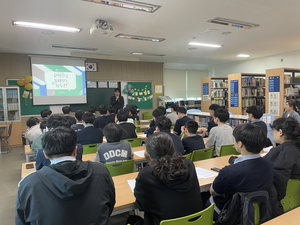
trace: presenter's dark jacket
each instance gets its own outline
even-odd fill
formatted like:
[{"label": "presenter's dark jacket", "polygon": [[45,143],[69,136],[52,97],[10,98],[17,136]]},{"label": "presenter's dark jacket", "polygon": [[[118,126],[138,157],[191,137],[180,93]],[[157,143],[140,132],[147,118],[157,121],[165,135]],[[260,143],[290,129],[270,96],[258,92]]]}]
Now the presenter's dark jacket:
[{"label": "presenter's dark jacket", "polygon": [[95,121],[94,126],[94,127],[103,129],[106,125],[110,123],[114,123],[115,121],[114,122],[114,117],[113,117],[109,115],[100,115],[102,116],[98,116]]},{"label": "presenter's dark jacket", "polygon": [[69,121],[71,125],[76,124],[76,122],[75,118],[68,115],[64,115]]},{"label": "presenter's dark jacket", "polygon": [[81,144],[82,145],[94,144],[98,143],[102,143],[103,141],[103,136],[102,129],[97,128],[91,125],[87,125],[84,129],[78,132],[77,133],[77,142]]},{"label": "presenter's dark jacket", "polygon": [[[45,158],[43,151],[43,149],[39,149],[36,156],[36,170],[40,170],[43,166],[49,166],[51,163],[49,159]],[[83,148],[81,144],[77,144],[77,150],[76,159],[81,161],[82,160]]]},{"label": "presenter's dark jacket", "polygon": [[287,141],[270,150],[268,154],[264,157],[272,162],[274,166],[274,185],[277,191],[277,196],[279,200],[283,199],[286,194],[287,183],[289,179],[300,179],[300,149],[296,147],[293,141]]},{"label": "presenter's dark jacket", "polygon": [[187,121],[192,120],[192,119],[187,116],[183,116],[182,118],[178,119],[177,120],[175,124],[174,131],[175,134],[180,135],[181,133],[181,127],[185,125]]},{"label": "presenter's dark jacket", "polygon": [[164,182],[158,179],[153,173],[153,169],[149,166],[143,168],[139,173],[136,179],[136,185],[134,190],[134,194],[136,198],[136,205],[140,210],[145,212],[144,217],[144,225],[159,225],[162,220],[171,219],[189,215],[201,211],[203,208],[201,197],[200,187],[193,162],[185,158],[185,163],[188,169],[187,173],[183,176],[179,177],[173,181],[169,182]]},{"label": "presenter's dark jacket", "polygon": [[16,201],[15,225],[41,224],[46,225],[62,224],[67,225],[67,224],[78,225],[88,224],[107,225],[109,217],[113,210],[115,202],[115,188],[111,177],[108,171],[104,165],[100,163],[88,161],[72,161],[68,159],[64,161],[44,167],[40,170],[30,174],[20,181]]},{"label": "presenter's dark jacket", "polygon": [[116,113],[119,109],[123,109],[124,105],[124,100],[123,96],[119,96],[119,98],[117,101],[115,96],[111,96],[110,101],[110,105],[114,107],[116,109]]},{"label": "presenter's dark jacket", "polygon": [[185,151],[185,155],[186,154],[192,153],[195,150],[205,149],[205,145],[202,137],[198,135],[193,134],[187,137],[182,139],[182,143],[184,147]]}]

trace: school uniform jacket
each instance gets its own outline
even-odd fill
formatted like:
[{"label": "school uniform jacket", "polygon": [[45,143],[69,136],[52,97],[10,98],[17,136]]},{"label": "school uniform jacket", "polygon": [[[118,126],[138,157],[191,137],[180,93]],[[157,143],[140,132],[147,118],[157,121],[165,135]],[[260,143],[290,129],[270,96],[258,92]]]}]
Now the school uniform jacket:
[{"label": "school uniform jacket", "polygon": [[77,142],[83,145],[93,144],[98,143],[102,143],[103,141],[103,136],[102,129],[97,128],[93,126],[86,126],[84,129],[78,132],[77,133]]},{"label": "school uniform jacket", "polygon": [[175,124],[174,130],[174,134],[175,133],[178,135],[182,134],[181,133],[181,127],[185,125],[187,121],[192,120],[192,119],[187,116],[183,116],[182,118],[178,119],[177,120]]},{"label": "school uniform jacket", "polygon": [[184,147],[185,151],[185,155],[186,154],[192,153],[195,150],[205,149],[205,145],[202,137],[198,135],[191,135],[187,137],[182,139],[182,143]]}]

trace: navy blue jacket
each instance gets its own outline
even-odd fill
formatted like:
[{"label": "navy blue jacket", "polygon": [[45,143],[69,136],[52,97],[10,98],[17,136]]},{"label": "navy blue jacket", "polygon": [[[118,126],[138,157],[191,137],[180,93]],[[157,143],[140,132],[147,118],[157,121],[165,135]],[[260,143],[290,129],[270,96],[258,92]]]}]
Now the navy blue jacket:
[{"label": "navy blue jacket", "polygon": [[181,133],[181,127],[185,125],[187,121],[192,120],[192,119],[187,116],[183,116],[182,118],[178,119],[177,120],[175,124],[174,130],[174,134],[175,133],[178,135],[182,134]]},{"label": "navy blue jacket", "polygon": [[75,118],[68,115],[65,115],[65,116],[69,121],[71,125],[76,124],[76,122]]},{"label": "navy blue jacket", "polygon": [[184,147],[185,151],[186,150],[185,154],[188,154],[194,151],[194,150],[205,149],[205,147],[204,142],[202,137],[198,135],[194,135],[196,136],[190,136],[182,139],[182,143]]},{"label": "navy blue jacket", "polygon": [[103,141],[103,136],[102,129],[97,128],[92,126],[87,126],[89,127],[86,127],[82,130],[78,132],[77,133],[77,142],[81,144],[81,145],[85,145],[98,143],[102,143]]},{"label": "navy blue jacket", "polygon": [[106,125],[110,123],[114,123],[115,121],[114,122],[114,117],[113,117],[109,115],[102,115],[98,117],[97,117],[94,124],[94,127],[103,129]]},{"label": "navy blue jacket", "polygon": [[178,136],[171,133],[166,133],[169,134],[173,141],[174,146],[178,153],[182,155],[184,154],[184,148],[182,143],[179,137]]}]

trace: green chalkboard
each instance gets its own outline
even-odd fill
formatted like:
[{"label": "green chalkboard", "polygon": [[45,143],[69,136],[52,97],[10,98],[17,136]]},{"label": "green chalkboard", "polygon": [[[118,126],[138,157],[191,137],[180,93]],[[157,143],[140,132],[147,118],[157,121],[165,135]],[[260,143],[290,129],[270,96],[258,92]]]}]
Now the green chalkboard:
[{"label": "green chalkboard", "polygon": [[[23,93],[25,89],[24,86],[19,86],[20,94],[21,116],[22,115],[40,115],[41,110],[45,109],[49,109],[49,105],[37,106],[33,106],[33,100],[28,96],[26,99],[22,97]],[[14,85],[18,86],[17,84],[17,80],[8,80],[8,85]],[[28,92],[33,92],[31,91],[30,91]]]}]

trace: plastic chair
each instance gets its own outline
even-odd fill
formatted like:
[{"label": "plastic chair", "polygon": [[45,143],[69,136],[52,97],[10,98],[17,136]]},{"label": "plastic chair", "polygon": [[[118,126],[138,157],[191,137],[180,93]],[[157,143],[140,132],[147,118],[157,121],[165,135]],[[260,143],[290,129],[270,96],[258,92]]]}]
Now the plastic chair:
[{"label": "plastic chair", "polygon": [[7,135],[5,136],[0,136],[0,141],[4,141],[6,145],[6,147],[10,153],[12,149],[12,148],[8,141],[9,137],[10,138],[12,132],[12,128],[13,122],[12,120],[11,123],[10,123],[7,131]]},{"label": "plastic chair", "polygon": [[142,139],[140,138],[134,138],[130,139],[124,139],[120,141],[126,141],[130,143],[131,147],[137,147],[142,146]]},{"label": "plastic chair", "polygon": [[97,144],[82,145],[83,149],[83,154],[82,152],[83,156],[85,154],[89,154],[96,153],[97,151],[98,144],[96,143]]},{"label": "plastic chair", "polygon": [[282,207],[283,205],[284,212],[286,212],[300,206],[300,180],[293,179],[289,179],[287,184],[286,195],[281,201]]},{"label": "plastic chair", "polygon": [[222,157],[220,156],[233,155],[240,155],[240,153],[235,150],[237,149],[235,149],[233,144],[231,145],[225,145],[221,146],[220,151],[220,152],[219,156]]},{"label": "plastic chair", "polygon": [[145,120],[149,120],[153,118],[152,116],[152,112],[144,112],[143,115],[143,119]]},{"label": "plastic chair", "polygon": [[182,156],[187,159],[191,159],[192,153],[190,153],[188,154]]},{"label": "plastic chair", "polygon": [[208,225],[212,225],[213,223],[214,204],[211,204],[209,207],[197,213],[196,213],[186,216],[174,219],[164,220],[160,222],[160,225],[195,225],[199,224]]},{"label": "plastic chair", "polygon": [[134,160],[132,159],[133,160],[120,161],[122,162],[109,163],[105,164],[105,165],[109,171],[111,176],[116,176],[131,173],[135,172],[134,169]]},{"label": "plastic chair", "polygon": [[195,161],[197,161],[207,159],[213,158],[214,152],[214,147],[209,147],[211,148],[202,149],[193,151],[192,154],[191,160],[194,162]]}]

